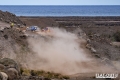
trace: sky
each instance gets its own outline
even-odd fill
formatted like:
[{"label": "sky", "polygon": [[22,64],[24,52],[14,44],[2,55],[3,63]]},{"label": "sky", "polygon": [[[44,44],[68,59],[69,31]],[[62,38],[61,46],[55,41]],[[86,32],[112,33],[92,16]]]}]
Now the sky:
[{"label": "sky", "polygon": [[0,5],[120,5],[120,0],[1,0],[0,3]]}]

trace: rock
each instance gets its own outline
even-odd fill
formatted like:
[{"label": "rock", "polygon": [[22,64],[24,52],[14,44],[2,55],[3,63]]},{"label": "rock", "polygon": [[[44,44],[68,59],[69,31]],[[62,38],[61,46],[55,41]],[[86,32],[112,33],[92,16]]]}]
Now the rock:
[{"label": "rock", "polygon": [[93,47],[92,48],[90,44],[87,44],[86,47],[87,49],[91,50],[92,53],[96,53],[97,52]]},{"label": "rock", "polygon": [[17,79],[18,77],[18,71],[14,68],[10,68],[6,70],[6,72],[8,76],[9,80]]},{"label": "rock", "polygon": [[113,46],[115,46],[120,47],[120,42],[111,42],[110,44]]},{"label": "rock", "polygon": [[5,68],[6,67],[2,64],[0,64],[0,71],[3,71]]},{"label": "rock", "polygon": [[91,46],[91,51],[94,53],[96,53],[96,50],[92,47]]},{"label": "rock", "polygon": [[86,47],[87,49],[91,49],[91,45],[89,44],[87,44]]},{"label": "rock", "polygon": [[29,36],[27,35],[23,34],[25,35],[21,35],[20,38],[25,39]]},{"label": "rock", "polygon": [[20,74],[20,69],[18,65],[14,60],[7,58],[2,58],[4,59],[0,59],[0,64],[3,64],[7,69],[10,68],[15,68]]},{"label": "rock", "polygon": [[8,39],[8,36],[6,35],[2,36],[6,39]]},{"label": "rock", "polygon": [[27,30],[22,30],[23,33],[27,32],[25,31]]},{"label": "rock", "polygon": [[87,42],[88,43],[90,43],[90,39],[88,37]]},{"label": "rock", "polygon": [[6,73],[2,72],[0,72],[0,80],[8,80],[8,75]]},{"label": "rock", "polygon": [[46,78],[42,79],[45,80],[50,80],[52,79]]},{"label": "rock", "polygon": [[9,29],[11,28],[7,26],[6,25],[4,29]]},{"label": "rock", "polygon": [[16,23],[18,22],[14,20],[13,22]]},{"label": "rock", "polygon": [[95,35],[93,36],[100,37],[100,35],[98,34],[93,34]]},{"label": "rock", "polygon": [[0,18],[1,21],[3,21],[3,18]]},{"label": "rock", "polygon": [[0,27],[0,31],[4,31],[4,27]]},{"label": "rock", "polygon": [[6,23],[9,23],[11,21],[9,20],[5,20]]},{"label": "rock", "polygon": [[29,79],[32,80],[45,80],[41,77],[35,76],[30,76]]},{"label": "rock", "polygon": [[21,27],[21,24],[17,24],[18,27]]}]

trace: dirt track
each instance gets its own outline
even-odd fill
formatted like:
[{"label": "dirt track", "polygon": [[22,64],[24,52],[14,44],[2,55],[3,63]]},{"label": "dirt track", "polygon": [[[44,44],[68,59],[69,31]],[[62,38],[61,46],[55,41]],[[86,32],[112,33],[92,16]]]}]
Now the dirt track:
[{"label": "dirt track", "polygon": [[[104,63],[109,65],[112,66],[119,71],[120,70],[119,65],[120,67],[120,51],[119,47],[117,47],[113,45],[111,45],[111,42],[115,42],[115,40],[113,40],[114,36],[113,38],[114,33],[120,31],[120,17],[46,17],[48,18],[44,17],[39,17],[41,18],[35,17],[20,17],[20,18],[23,22],[27,23],[27,26],[36,25],[40,27],[48,27],[46,26],[54,27],[65,28],[67,31],[74,32],[75,30],[80,28],[81,29],[85,32],[87,36],[90,40],[89,42],[88,40],[88,45],[96,50],[96,52],[92,52],[89,54],[93,56],[97,59],[99,59],[104,62]],[[82,35],[78,33],[76,33],[79,35]]]},{"label": "dirt track", "polygon": [[113,42],[113,34],[118,31],[120,31],[120,17],[46,17],[48,18],[44,17],[39,17],[41,18],[33,17],[34,18],[30,17],[21,17],[19,18],[29,26],[34,25],[36,25],[40,27],[45,27],[49,26],[51,27],[55,27],[57,26],[61,28],[65,28],[69,31],[73,32],[76,28],[77,29],[81,28],[86,34],[90,39],[91,40],[90,42],[91,46],[93,46],[97,51],[97,53],[93,55],[95,55],[99,57],[108,58],[112,60],[120,60],[120,53],[119,48],[118,48],[109,44],[112,42]]}]

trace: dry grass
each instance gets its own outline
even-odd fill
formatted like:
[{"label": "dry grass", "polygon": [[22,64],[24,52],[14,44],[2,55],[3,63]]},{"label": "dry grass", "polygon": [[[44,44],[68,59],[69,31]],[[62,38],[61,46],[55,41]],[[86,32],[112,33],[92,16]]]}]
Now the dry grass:
[{"label": "dry grass", "polygon": [[52,79],[50,78],[55,79],[53,78],[58,79],[69,79],[69,76],[65,75],[62,75],[58,73],[50,72],[46,72],[42,70],[38,71],[39,70],[33,70],[21,69],[21,74],[24,76],[42,76],[46,78],[48,78]]}]

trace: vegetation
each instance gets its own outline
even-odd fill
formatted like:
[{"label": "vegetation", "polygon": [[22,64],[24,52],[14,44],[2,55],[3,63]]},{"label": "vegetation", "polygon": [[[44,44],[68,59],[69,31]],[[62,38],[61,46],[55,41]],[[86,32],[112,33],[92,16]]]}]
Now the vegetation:
[{"label": "vegetation", "polygon": [[120,31],[117,31],[117,32],[113,34],[114,40],[118,42],[120,42]]},{"label": "vegetation", "polygon": [[21,69],[21,74],[25,76],[31,76],[29,75],[34,76],[42,76],[49,79],[69,79],[69,76],[59,74],[59,73],[50,72],[46,72],[42,70],[38,71],[39,70],[33,70]]}]

